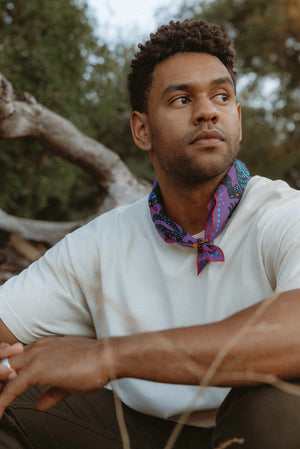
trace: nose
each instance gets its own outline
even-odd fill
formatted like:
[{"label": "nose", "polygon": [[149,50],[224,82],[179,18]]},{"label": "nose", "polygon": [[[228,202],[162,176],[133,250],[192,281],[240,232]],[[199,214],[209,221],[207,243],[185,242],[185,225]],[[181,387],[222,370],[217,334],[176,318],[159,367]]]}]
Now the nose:
[{"label": "nose", "polygon": [[194,102],[194,107],[192,120],[194,125],[198,125],[199,123],[206,122],[211,122],[215,125],[217,123],[219,119],[219,115],[218,111],[215,106],[211,101],[209,98],[203,98]]}]

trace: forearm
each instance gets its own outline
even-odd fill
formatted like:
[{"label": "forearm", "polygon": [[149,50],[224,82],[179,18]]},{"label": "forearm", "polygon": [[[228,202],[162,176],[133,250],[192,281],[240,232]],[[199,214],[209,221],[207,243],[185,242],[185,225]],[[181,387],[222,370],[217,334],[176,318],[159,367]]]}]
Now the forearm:
[{"label": "forearm", "polygon": [[222,321],[206,325],[174,329],[158,332],[153,332],[114,339],[112,346],[116,377],[131,377],[161,382],[189,384],[197,384],[201,383],[222,386],[243,385],[263,381],[265,375],[273,375],[283,378],[300,377],[300,290],[294,290],[280,295],[276,298],[264,301],[240,312]]},{"label": "forearm", "polygon": [[114,379],[129,377],[159,382],[227,386],[242,385],[267,381],[265,376],[274,375],[281,378],[300,377],[300,289],[281,294],[275,300],[269,299],[242,311],[222,321],[210,324],[141,334],[124,337],[116,337],[100,340],[91,340],[79,338],[43,338],[23,349],[22,345],[4,346],[0,358],[9,357],[12,370],[4,367],[0,373],[0,379],[6,380],[12,371],[18,374],[7,382],[0,396],[0,417],[7,405],[30,385],[48,385],[50,388],[44,392],[38,402],[38,407],[44,410],[54,405],[71,392],[91,391],[101,388]]}]

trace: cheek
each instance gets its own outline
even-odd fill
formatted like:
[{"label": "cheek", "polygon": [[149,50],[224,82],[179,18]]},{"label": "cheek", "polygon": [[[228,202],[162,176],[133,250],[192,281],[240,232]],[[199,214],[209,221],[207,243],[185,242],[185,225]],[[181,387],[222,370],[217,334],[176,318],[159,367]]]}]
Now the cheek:
[{"label": "cheek", "polygon": [[173,132],[173,128],[172,123],[167,122],[164,118],[157,115],[154,121],[153,120],[150,127],[152,139],[153,144],[155,142],[164,142],[167,140],[172,138]]},{"label": "cheek", "polygon": [[170,128],[174,133],[181,126],[182,126],[185,119],[181,113],[181,115],[167,108],[162,108],[154,112],[153,117],[151,124],[154,130],[158,133],[164,135]]},{"label": "cheek", "polygon": [[231,139],[236,141],[240,141],[241,139],[241,126],[238,114],[234,114],[228,122],[227,131],[228,134],[231,134]]}]

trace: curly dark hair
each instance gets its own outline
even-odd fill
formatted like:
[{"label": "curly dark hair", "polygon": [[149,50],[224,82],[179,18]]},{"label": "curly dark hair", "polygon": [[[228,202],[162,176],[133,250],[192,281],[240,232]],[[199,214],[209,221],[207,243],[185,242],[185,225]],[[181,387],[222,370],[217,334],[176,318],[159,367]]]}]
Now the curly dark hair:
[{"label": "curly dark hair", "polygon": [[127,82],[132,109],[141,112],[147,112],[149,90],[152,83],[154,69],[156,65],[172,55],[182,52],[204,52],[218,57],[225,66],[229,72],[235,85],[236,81],[236,72],[234,68],[234,53],[232,42],[227,33],[223,32],[219,25],[208,23],[202,20],[198,20],[192,21],[188,19],[182,22],[176,22],[172,21],[167,25],[160,26],[156,33],[150,34],[150,39],[144,44],[138,44],[140,51],[136,54],[131,63],[131,72],[128,76],[128,84]]}]

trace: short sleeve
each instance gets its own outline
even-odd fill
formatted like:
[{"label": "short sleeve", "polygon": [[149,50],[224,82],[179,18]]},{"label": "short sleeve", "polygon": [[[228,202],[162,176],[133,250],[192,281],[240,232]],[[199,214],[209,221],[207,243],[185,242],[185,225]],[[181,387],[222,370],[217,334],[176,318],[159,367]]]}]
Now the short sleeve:
[{"label": "short sleeve", "polygon": [[100,270],[97,244],[95,238],[97,223],[94,221],[70,234],[52,248],[41,258],[20,274],[8,280],[0,289],[0,317],[13,334],[22,342],[27,344],[38,338],[54,335],[73,335],[95,338],[95,328],[92,314],[90,308],[92,302],[96,300],[95,291],[99,293],[100,277]]}]

